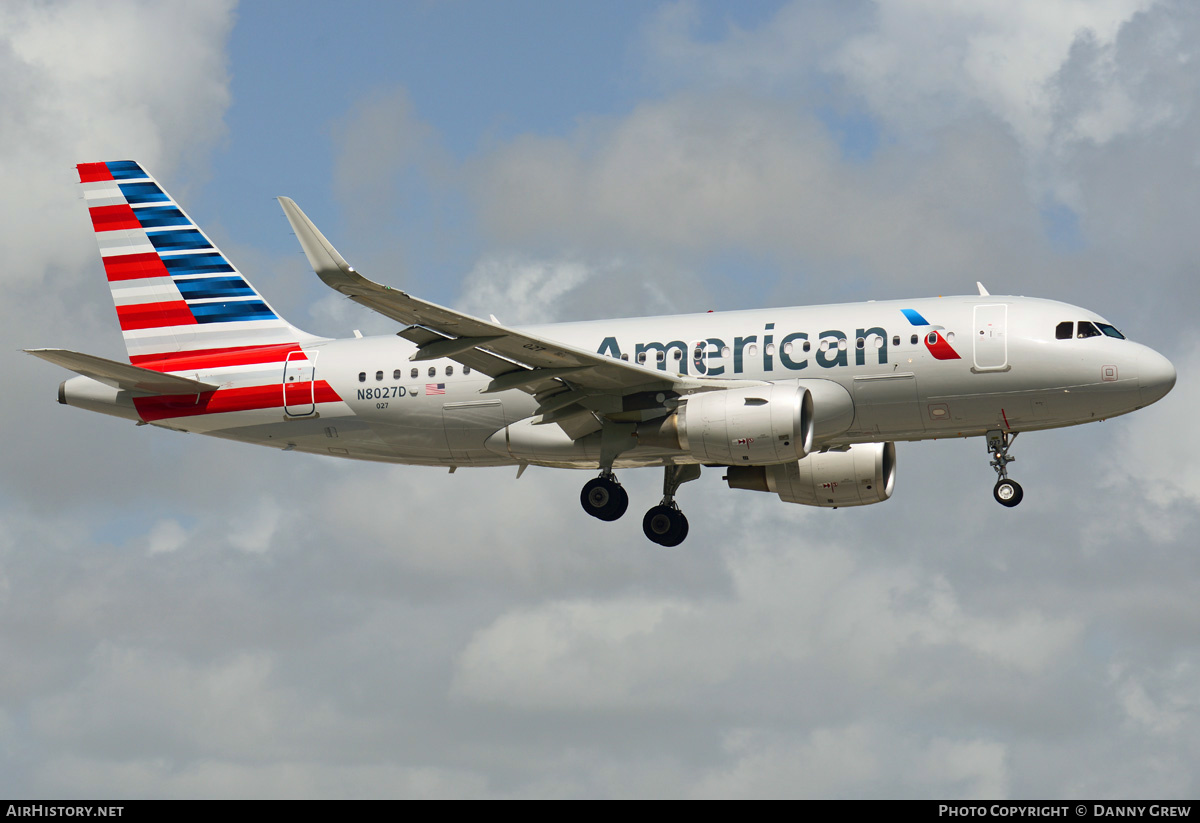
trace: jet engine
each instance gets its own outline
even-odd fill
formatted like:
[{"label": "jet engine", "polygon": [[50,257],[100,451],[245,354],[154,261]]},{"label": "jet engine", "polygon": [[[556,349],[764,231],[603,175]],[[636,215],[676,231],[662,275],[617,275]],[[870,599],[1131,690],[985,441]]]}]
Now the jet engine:
[{"label": "jet engine", "polygon": [[855,444],[842,451],[825,451],[810,454],[799,460],[781,464],[761,466],[730,466],[725,478],[730,488],[774,492],[785,502],[822,507],[860,506],[881,502],[891,497],[895,478],[895,447],[893,442],[881,443]]},{"label": "jet engine", "polygon": [[678,446],[702,462],[729,465],[760,465],[790,462],[804,457],[812,449],[814,433],[813,399],[808,389],[792,382],[703,393],[691,396],[673,417]]}]

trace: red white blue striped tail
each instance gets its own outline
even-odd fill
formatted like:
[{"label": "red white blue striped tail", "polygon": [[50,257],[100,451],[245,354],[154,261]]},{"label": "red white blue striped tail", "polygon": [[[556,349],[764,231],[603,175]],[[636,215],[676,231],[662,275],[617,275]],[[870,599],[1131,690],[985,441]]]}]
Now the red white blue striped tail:
[{"label": "red white blue striped tail", "polygon": [[284,321],[157,182],[134,160],[81,164],[77,167],[131,363],[162,371],[175,371],[249,356],[282,346],[289,348],[317,339]]}]

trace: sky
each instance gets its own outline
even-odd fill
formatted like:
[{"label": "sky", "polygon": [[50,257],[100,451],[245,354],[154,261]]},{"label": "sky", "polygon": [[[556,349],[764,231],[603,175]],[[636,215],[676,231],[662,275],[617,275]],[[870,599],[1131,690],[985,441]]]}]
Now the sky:
[{"label": "sky", "polygon": [[[1200,277],[1200,6],[1167,0],[795,2],[274,2],[110,0],[11,0],[0,6],[0,283],[6,291],[0,414],[0,795],[49,797],[680,797],[1193,798],[1200,794],[1200,435],[1191,412],[1200,398]],[[1086,306],[1176,362],[1179,385],[1157,406],[1106,423],[1021,436],[1011,471],[1026,489],[1020,508],[1000,508],[980,439],[901,444],[892,500],[863,509],[812,510],[725,486],[713,470],[679,492],[691,535],[674,550],[648,543],[636,514],[659,498],[658,471],[624,471],[633,514],[607,525],[579,510],[584,472],[432,469],[337,462],[138,426],[54,403],[63,372],[19,350],[52,345],[120,359],[125,354],[73,165],[116,158],[142,161],[286,318],[314,334],[391,333],[395,326],[324,288],[310,271],[273,197],[292,196],[360,272],[436,301],[515,323],[975,293],[1035,295]]]}]

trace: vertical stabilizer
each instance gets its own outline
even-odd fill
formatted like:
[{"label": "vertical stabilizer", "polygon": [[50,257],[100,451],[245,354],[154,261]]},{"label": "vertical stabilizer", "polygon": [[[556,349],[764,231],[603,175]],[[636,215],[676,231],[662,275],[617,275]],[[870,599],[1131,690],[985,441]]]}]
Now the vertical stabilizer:
[{"label": "vertical stabilizer", "polygon": [[77,167],[130,360],[135,365],[167,372],[185,358],[191,366],[268,348],[316,341],[281,318],[171,197],[139,164],[131,160],[81,164]]}]

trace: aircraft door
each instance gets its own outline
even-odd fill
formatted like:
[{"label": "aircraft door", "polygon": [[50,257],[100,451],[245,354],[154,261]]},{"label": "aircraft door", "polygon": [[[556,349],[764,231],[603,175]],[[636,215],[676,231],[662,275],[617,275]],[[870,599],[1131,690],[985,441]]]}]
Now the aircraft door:
[{"label": "aircraft door", "polygon": [[1007,304],[989,304],[974,306],[974,371],[1001,371],[1008,369],[1007,356]]},{"label": "aircraft door", "polygon": [[289,417],[302,417],[315,413],[315,352],[292,351],[288,353],[283,378],[283,395],[285,415]]}]

